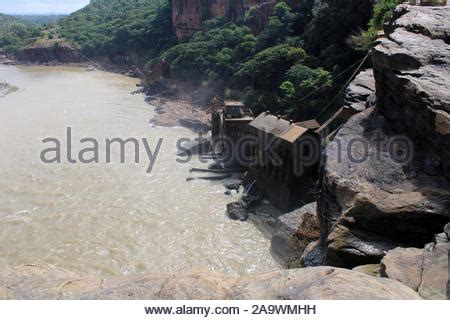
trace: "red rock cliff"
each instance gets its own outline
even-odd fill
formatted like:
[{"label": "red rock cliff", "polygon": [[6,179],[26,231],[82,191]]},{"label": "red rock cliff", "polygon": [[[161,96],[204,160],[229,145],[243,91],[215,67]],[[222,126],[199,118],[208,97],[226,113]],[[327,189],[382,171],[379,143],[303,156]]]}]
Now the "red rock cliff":
[{"label": "red rock cliff", "polygon": [[[279,0],[172,0],[172,17],[173,23],[178,39],[192,35],[193,33],[202,29],[203,22],[209,19],[220,16],[225,16],[233,20],[243,16],[248,9],[253,6],[258,6],[258,13],[252,26],[253,32],[258,32],[263,28],[271,13],[274,6]],[[287,2],[294,6],[298,5],[299,0],[293,0]]]}]

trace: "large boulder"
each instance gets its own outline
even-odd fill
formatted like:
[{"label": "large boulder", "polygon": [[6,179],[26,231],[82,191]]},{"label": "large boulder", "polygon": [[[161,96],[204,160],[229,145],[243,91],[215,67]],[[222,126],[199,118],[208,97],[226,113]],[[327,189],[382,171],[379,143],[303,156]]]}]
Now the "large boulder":
[{"label": "large boulder", "polygon": [[351,268],[359,265],[379,263],[389,250],[399,247],[422,247],[433,240],[434,234],[441,232],[443,227],[450,219],[450,91],[448,87],[450,82],[450,46],[448,42],[450,7],[425,7],[402,5],[396,11],[394,18],[386,29],[387,38],[379,40],[373,51],[372,58],[376,83],[376,107],[370,108],[355,116],[339,130],[334,141],[327,146],[324,155],[323,186],[318,204],[321,221],[321,241],[326,250],[325,264]]},{"label": "large boulder", "polygon": [[278,218],[274,233],[271,240],[271,250],[272,254],[284,263],[288,265],[296,260],[299,260],[304,250],[308,244],[318,239],[320,235],[320,229],[317,214],[317,207],[316,203],[311,203],[289,213],[284,214],[279,217]]},{"label": "large boulder", "polygon": [[276,271],[270,273],[238,277],[234,277],[212,272],[196,272],[180,274],[166,273],[168,274],[128,276],[103,279],[87,276],[49,266],[28,265],[19,267],[0,267],[0,299],[118,299],[125,300],[136,299],[140,300],[185,299],[260,299],[268,300],[277,299],[289,300],[330,299],[421,299],[416,292],[399,282],[388,279],[371,277],[358,272],[330,267],[322,267]]},{"label": "large boulder", "polygon": [[419,289],[421,282],[424,255],[423,249],[413,248],[402,248],[398,247],[388,252],[386,256],[382,259],[381,264],[380,272],[383,277],[387,277],[391,279],[399,281],[416,291]]},{"label": "large boulder", "polygon": [[[390,129],[386,119],[373,109],[368,109],[352,118],[339,132],[333,142],[328,145],[325,151],[326,164],[324,169],[323,188],[318,204],[321,226],[321,240],[326,249],[326,264],[335,266],[352,268],[359,265],[379,263],[382,257],[390,250],[398,246],[409,247],[422,247],[433,239],[434,234],[439,233],[450,218],[450,182],[442,176],[429,176],[413,163],[403,164],[393,150],[401,148],[409,145],[408,139],[400,136]],[[410,151],[403,149],[402,157]]]},{"label": "large boulder", "polygon": [[448,257],[449,247],[448,243],[431,243],[426,245],[424,249],[410,248],[397,248],[388,252],[386,256],[382,259],[380,272],[381,276],[386,277],[401,282],[419,293],[424,299],[448,299],[446,292],[449,278],[448,267]]},{"label": "large boulder", "polygon": [[422,276],[422,280],[418,292],[423,298],[430,299],[447,299],[449,298],[447,289],[449,281],[449,261],[448,257],[449,253],[449,245],[447,244],[440,243],[435,245],[431,244],[426,246],[424,249],[424,255]]}]

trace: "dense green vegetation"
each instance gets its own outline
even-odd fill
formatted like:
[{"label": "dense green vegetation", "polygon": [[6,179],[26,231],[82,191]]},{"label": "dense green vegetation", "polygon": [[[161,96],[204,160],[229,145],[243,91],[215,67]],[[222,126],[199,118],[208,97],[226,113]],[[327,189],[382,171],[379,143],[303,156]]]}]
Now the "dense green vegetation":
[{"label": "dense green vegetation", "polygon": [[[371,0],[304,0],[295,11],[284,2],[277,3],[265,28],[255,35],[252,31],[257,11],[253,7],[243,18],[231,22],[222,16],[206,22],[203,30],[178,44],[172,28],[170,0],[97,0],[86,7],[58,21],[53,25],[42,27],[22,22],[12,17],[0,17],[0,48],[13,51],[36,40],[67,40],[91,57],[108,57],[115,63],[131,62],[144,65],[148,71],[161,60],[165,60],[169,67],[166,76],[207,86],[219,82],[223,83],[224,93],[227,98],[243,99],[256,112],[267,110],[285,114],[299,120],[316,117],[339,90],[352,71],[342,72],[364,56],[370,44],[383,24],[391,16],[394,6],[402,0],[379,0],[374,8]],[[337,98],[336,106],[341,102]]]},{"label": "dense green vegetation", "polygon": [[22,47],[28,45],[32,43],[41,36],[41,29],[37,26],[33,24],[22,21],[14,17],[6,15],[0,14],[0,48],[9,52],[13,52],[16,51]]},{"label": "dense green vegetation", "polygon": [[147,61],[159,55],[164,50],[176,43],[176,39],[173,33],[171,22],[171,9],[167,0],[98,0],[90,5],[74,13],[58,22],[58,29],[61,36],[78,45],[83,52],[91,56],[108,56],[113,60],[121,56],[133,56],[135,60]]},{"label": "dense green vegetation", "polygon": [[61,19],[65,17],[65,15],[17,15],[16,18],[22,21],[36,24],[41,25],[45,25],[54,23]]},{"label": "dense green vegetation", "polygon": [[[280,2],[276,5],[267,25],[258,35],[253,35],[250,28],[255,12],[251,9],[244,18],[235,22],[228,21],[224,18],[217,18],[206,23],[203,31],[197,33],[189,40],[173,47],[163,53],[161,57],[169,64],[169,76],[177,79],[194,81],[200,84],[207,84],[219,80],[226,81],[226,97],[243,99],[257,113],[264,110],[286,114],[297,119],[304,119],[316,116],[335,90],[332,79],[332,73],[322,68],[311,55],[307,53],[305,33],[314,17],[313,10],[315,1],[304,1],[301,9],[295,11],[284,2]],[[302,99],[308,94],[312,95],[307,99]],[[316,90],[318,94],[310,94]]]},{"label": "dense green vegetation", "polygon": [[[226,82],[225,94],[231,98],[241,98],[256,112],[267,110],[285,114],[298,120],[314,117],[321,113],[353,72],[354,68],[347,69],[363,58],[369,48],[354,45],[352,35],[360,33],[359,38],[371,43],[384,22],[388,20],[394,8],[402,0],[380,0],[374,7],[372,1],[350,0],[325,0],[321,1],[307,0],[301,2],[301,7],[294,10],[282,1],[277,4],[267,25],[259,34],[253,35],[250,30],[251,23],[255,21],[256,9],[251,9],[244,18],[234,22],[227,21],[223,18],[215,19],[205,24],[204,31],[198,32],[187,41],[171,48],[162,54],[161,58],[169,64],[169,76],[177,79],[193,81],[205,85],[220,79]],[[335,100],[335,107],[341,105],[342,95]]]}]

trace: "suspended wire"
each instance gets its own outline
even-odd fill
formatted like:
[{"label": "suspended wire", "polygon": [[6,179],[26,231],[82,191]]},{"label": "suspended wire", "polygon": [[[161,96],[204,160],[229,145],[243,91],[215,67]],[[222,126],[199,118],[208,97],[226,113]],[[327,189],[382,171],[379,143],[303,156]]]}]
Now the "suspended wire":
[{"label": "suspended wire", "polygon": [[344,85],[334,97],[327,105],[315,118],[316,119],[320,118],[332,105],[340,95],[348,86],[357,74],[367,59],[372,53],[370,51],[363,59],[359,61],[360,63],[346,83]]}]

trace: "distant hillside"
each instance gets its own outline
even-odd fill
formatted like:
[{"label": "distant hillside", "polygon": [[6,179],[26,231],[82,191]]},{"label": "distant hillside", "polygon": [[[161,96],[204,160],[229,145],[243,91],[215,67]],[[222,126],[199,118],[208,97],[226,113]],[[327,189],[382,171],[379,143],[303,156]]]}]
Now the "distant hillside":
[{"label": "distant hillside", "polygon": [[3,14],[0,13],[0,26],[4,26],[13,22],[18,22],[18,19],[12,16]]},{"label": "distant hillside", "polygon": [[16,15],[14,17],[22,21],[28,22],[36,24],[43,25],[54,23],[61,19],[62,18],[66,17],[68,15]]},{"label": "distant hillside", "polygon": [[91,4],[63,19],[59,20],[57,24],[60,35],[79,46],[84,53],[93,56],[107,56],[119,63],[121,58],[146,61],[158,56],[164,50],[176,43],[176,38],[172,29],[170,4],[167,0],[99,0],[90,2]]},{"label": "distant hillside", "polygon": [[30,44],[34,42],[41,37],[41,29],[36,25],[30,22],[22,21],[12,16],[0,14],[0,48],[9,52],[13,52],[18,50],[22,47]]}]

